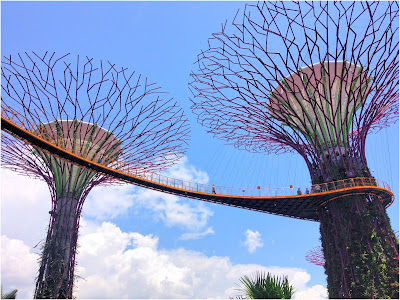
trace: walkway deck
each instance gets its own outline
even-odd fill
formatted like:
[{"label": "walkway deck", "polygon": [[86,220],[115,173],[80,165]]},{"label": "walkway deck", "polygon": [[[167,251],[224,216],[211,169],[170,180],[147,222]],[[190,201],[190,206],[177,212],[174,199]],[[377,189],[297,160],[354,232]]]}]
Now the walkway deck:
[{"label": "walkway deck", "polygon": [[[245,188],[214,186],[215,194],[211,185],[189,182],[168,177],[161,174],[135,169],[121,161],[113,161],[106,166],[98,162],[106,160],[99,157],[89,160],[74,153],[64,146],[56,145],[57,139],[50,140],[39,133],[36,125],[30,123],[15,112],[3,108],[1,116],[1,125],[3,130],[30,144],[70,162],[85,168],[132,184],[162,192],[185,197],[236,207],[282,216],[307,220],[318,221],[317,209],[323,203],[345,195],[368,194],[379,197],[387,208],[394,200],[394,196],[387,184],[382,181],[372,178],[355,178],[327,183],[321,185],[286,188]],[[299,188],[302,195],[296,195]],[[306,193],[307,189],[311,193]]]}]

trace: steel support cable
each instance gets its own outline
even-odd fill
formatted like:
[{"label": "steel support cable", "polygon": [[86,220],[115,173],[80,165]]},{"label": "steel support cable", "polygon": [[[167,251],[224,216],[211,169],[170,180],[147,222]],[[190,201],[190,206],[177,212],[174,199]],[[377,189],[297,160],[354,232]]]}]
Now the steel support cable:
[{"label": "steel support cable", "polygon": [[[239,176],[242,175],[239,171],[238,163],[240,164],[244,161],[242,156],[246,154],[242,151],[233,151],[235,159],[234,163],[231,166],[232,170],[230,173],[225,173],[228,174],[233,174],[235,175],[230,178],[233,178],[232,183],[235,187],[236,186],[238,185],[238,176],[240,181],[241,178],[241,181],[246,180],[248,179],[243,177],[245,176]],[[241,183],[240,183],[239,185],[244,185]],[[235,171],[234,173],[232,172],[234,170]]]}]

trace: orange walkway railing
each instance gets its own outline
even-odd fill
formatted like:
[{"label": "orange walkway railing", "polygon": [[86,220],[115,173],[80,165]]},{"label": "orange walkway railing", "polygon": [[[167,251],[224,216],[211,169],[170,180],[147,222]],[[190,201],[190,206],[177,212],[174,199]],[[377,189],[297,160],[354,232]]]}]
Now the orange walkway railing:
[{"label": "orange walkway railing", "polygon": [[178,189],[201,193],[244,197],[260,197],[264,198],[277,197],[301,197],[307,194],[315,194],[355,187],[379,187],[390,191],[390,187],[384,182],[380,180],[372,178],[353,178],[321,184],[296,187],[270,188],[264,188],[259,186],[255,188],[215,186],[211,184],[205,184],[187,181],[166,176],[162,174],[135,168],[124,161],[112,159],[106,156],[96,154],[95,156],[91,158],[80,156],[81,149],[72,144],[70,140],[57,136],[53,136],[53,133],[48,132],[44,133],[43,129],[12,109],[3,107],[1,114],[2,118],[6,119],[41,139],[42,139],[82,158],[129,175],[141,178],[151,182]]}]

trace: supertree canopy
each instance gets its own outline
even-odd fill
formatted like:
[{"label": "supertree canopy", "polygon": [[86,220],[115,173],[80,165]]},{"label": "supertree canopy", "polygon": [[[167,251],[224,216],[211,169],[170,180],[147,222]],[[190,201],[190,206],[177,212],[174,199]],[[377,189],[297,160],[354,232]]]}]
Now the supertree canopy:
[{"label": "supertree canopy", "polygon": [[[118,160],[120,168],[131,168],[141,171],[159,171],[169,167],[184,154],[189,133],[188,122],[183,112],[172,99],[167,99],[158,86],[144,78],[125,68],[118,68],[110,62],[98,61],[88,57],[73,57],[69,54],[61,56],[47,52],[41,55],[32,52],[3,58],[1,67],[2,79],[2,112],[12,111],[16,118],[22,118],[35,133],[75,154],[109,166]],[[80,216],[83,203],[92,188],[99,185],[115,183],[115,180],[74,165],[26,143],[7,134],[1,134],[2,149],[1,154],[2,166],[28,176],[44,180],[48,185],[51,193],[52,205],[50,221],[46,240],[41,256],[40,267],[36,285],[35,298],[71,298],[73,290],[75,260]]]},{"label": "supertree canopy", "polygon": [[[344,157],[348,156],[350,151],[349,136],[352,126],[353,115],[362,105],[370,91],[369,77],[361,66],[355,66],[345,62],[333,62],[318,63],[302,69],[280,81],[283,86],[278,86],[270,95],[270,102],[268,107],[273,118],[280,121],[282,125],[288,126],[301,134],[304,139],[304,143],[312,147],[316,161],[323,165],[321,174],[326,174],[324,179],[329,181],[332,174],[325,166],[332,163],[336,164]],[[352,164],[347,164],[349,175],[354,174],[354,170],[362,164],[354,167],[354,163],[362,163],[356,161]]]},{"label": "supertree canopy", "polygon": [[[337,180],[360,177],[371,177],[365,155],[366,135],[389,125],[398,119],[399,79],[399,35],[398,24],[399,2],[289,2],[262,2],[246,5],[243,13],[238,13],[230,26],[225,22],[220,32],[214,33],[206,50],[200,53],[196,62],[198,69],[191,74],[193,80],[189,85],[193,95],[192,108],[200,123],[211,133],[240,149],[256,152],[274,153],[297,152],[305,159],[313,184],[326,183]],[[393,233],[388,217],[379,197],[367,194],[353,194],[327,200],[318,210],[322,244],[326,261],[325,270],[328,277],[328,290],[330,298],[373,298],[398,297],[398,242]]]}]

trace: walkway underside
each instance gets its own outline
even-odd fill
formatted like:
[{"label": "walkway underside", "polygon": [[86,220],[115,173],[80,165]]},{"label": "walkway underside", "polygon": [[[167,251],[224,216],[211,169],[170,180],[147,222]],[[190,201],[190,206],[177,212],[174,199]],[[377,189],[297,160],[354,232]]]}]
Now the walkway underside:
[{"label": "walkway underside", "polygon": [[[343,182],[341,186],[334,183],[327,184],[327,187],[334,186],[334,189],[328,188],[322,189],[318,192],[312,189],[310,194],[278,196],[248,196],[232,195],[218,193],[218,188],[215,195],[211,190],[194,189],[193,186],[189,188],[183,184],[179,185],[169,183],[165,183],[160,180],[153,179],[153,176],[145,178],[136,175],[132,172],[125,169],[107,166],[86,159],[56,145],[33,133],[33,130],[23,125],[18,125],[2,115],[1,120],[2,129],[19,139],[70,162],[95,172],[103,174],[123,181],[154,190],[175,195],[231,206],[288,217],[317,221],[319,220],[317,209],[320,205],[328,201],[344,196],[355,194],[368,194],[379,197],[382,201],[385,207],[389,206],[394,200],[394,196],[387,185],[375,179],[366,179],[360,178]],[[290,189],[295,192],[297,187]]]}]

